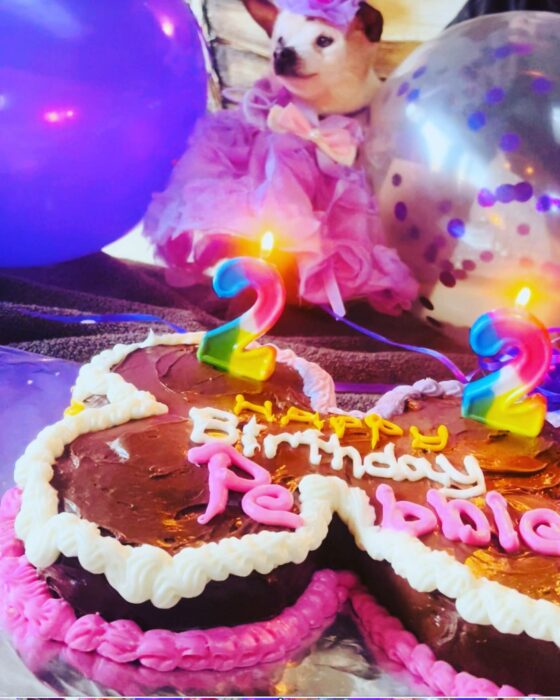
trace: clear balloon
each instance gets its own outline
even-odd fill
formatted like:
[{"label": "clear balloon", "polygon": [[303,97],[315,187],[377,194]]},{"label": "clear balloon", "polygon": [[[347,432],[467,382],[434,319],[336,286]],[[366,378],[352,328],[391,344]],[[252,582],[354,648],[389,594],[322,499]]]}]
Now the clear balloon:
[{"label": "clear balloon", "polygon": [[560,15],[536,12],[515,12],[478,18],[454,27],[414,51],[381,88],[372,107],[372,129],[365,153],[389,238],[421,282],[421,297],[415,310],[448,333],[464,336],[478,316],[494,307],[514,305],[521,289],[528,287],[531,292],[528,308],[546,323],[560,325],[560,178]]},{"label": "clear balloon", "polygon": [[164,188],[174,161],[184,150],[196,119],[206,110],[206,71],[197,22],[184,0],[4,0],[0,4],[0,266],[8,267],[46,264],[78,257],[98,250],[123,234],[141,219],[153,193]]}]

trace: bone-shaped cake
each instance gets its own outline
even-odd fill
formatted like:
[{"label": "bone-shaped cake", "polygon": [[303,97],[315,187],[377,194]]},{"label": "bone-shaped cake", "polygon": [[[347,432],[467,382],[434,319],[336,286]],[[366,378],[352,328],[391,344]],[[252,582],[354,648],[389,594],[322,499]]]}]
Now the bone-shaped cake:
[{"label": "bone-shaped cake", "polygon": [[237,378],[199,362],[195,354],[202,334],[172,334],[103,352],[81,369],[70,406],[62,420],[41,432],[16,465],[16,480],[23,493],[15,528],[27,557],[54,596],[67,602],[88,650],[94,650],[97,621],[133,621],[140,634],[163,630],[169,635],[273,621],[305,595],[315,574],[322,569],[352,570],[381,603],[442,660],[462,671],[519,688],[522,692],[551,694],[560,688],[559,654],[560,636],[560,516],[557,504],[560,451],[555,431],[548,426],[537,439],[521,437],[460,417],[460,383],[425,380],[390,391],[365,414],[337,410],[333,381],[320,367],[279,349],[275,373],[265,382]]}]

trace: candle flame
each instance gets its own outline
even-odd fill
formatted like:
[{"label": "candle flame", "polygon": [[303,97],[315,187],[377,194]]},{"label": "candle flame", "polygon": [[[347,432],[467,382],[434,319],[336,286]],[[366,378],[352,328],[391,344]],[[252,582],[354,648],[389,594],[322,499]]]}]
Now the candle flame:
[{"label": "candle flame", "polygon": [[273,232],[269,230],[264,233],[261,239],[261,245],[260,243],[261,251],[261,258],[267,258],[270,254],[274,247],[274,236]]},{"label": "candle flame", "polygon": [[532,290],[526,286],[521,289],[516,297],[515,304],[517,307],[526,308],[531,299],[532,295]]}]

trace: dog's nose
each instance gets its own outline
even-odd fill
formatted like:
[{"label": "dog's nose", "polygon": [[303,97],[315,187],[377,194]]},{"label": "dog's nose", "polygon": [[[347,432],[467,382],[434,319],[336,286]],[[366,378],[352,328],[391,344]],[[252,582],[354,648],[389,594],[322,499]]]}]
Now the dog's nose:
[{"label": "dog's nose", "polygon": [[286,75],[292,73],[296,66],[298,58],[297,52],[292,47],[285,47],[276,51],[274,55],[274,70],[277,75]]}]

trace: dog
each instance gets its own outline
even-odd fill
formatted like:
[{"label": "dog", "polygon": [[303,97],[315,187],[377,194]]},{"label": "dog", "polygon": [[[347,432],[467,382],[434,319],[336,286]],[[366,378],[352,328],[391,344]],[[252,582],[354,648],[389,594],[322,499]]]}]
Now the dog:
[{"label": "dog", "polygon": [[374,63],[383,28],[383,15],[371,5],[362,2],[354,19],[345,31],[320,19],[309,17],[286,10],[280,10],[269,0],[243,0],[245,7],[254,19],[265,31],[272,40],[272,68],[277,78],[289,92],[306,103],[322,116],[337,114],[353,114],[368,106],[380,85],[380,80],[374,69]]},{"label": "dog", "polygon": [[159,255],[169,266],[171,283],[181,285],[202,279],[221,258],[257,253],[264,231],[274,230],[280,243],[274,259],[287,261],[283,273],[294,290],[292,301],[330,305],[339,317],[345,314],[344,300],[365,299],[378,311],[392,315],[409,308],[418,291],[417,284],[394,250],[387,246],[375,197],[362,162],[361,150],[369,123],[370,105],[380,84],[373,62],[384,25],[381,13],[361,0],[276,0],[280,9],[269,0],[242,0],[250,13],[272,40],[271,70],[244,93],[234,108],[207,115],[200,121],[189,147],[177,165],[167,190],[155,196],[145,221],[145,233],[155,244]]}]

